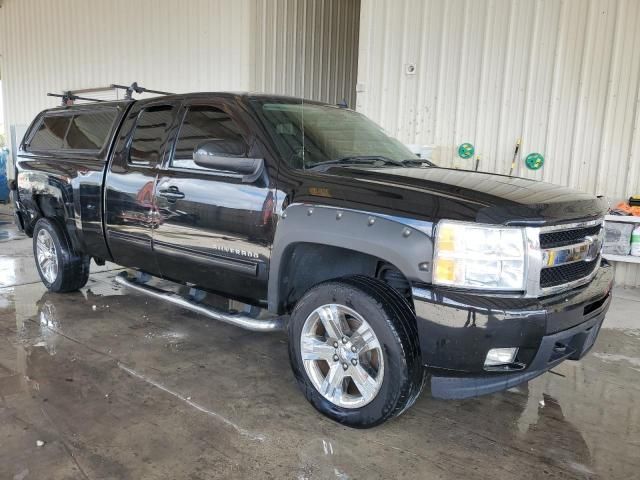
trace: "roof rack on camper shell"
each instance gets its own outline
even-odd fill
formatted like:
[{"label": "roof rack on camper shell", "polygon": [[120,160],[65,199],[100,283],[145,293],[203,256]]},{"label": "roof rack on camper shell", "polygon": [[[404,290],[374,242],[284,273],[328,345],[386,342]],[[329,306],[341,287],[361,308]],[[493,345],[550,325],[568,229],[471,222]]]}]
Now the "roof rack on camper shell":
[{"label": "roof rack on camper shell", "polygon": [[134,92],[139,94],[144,93],[153,93],[161,95],[171,95],[174,93],[162,91],[149,89],[139,86],[137,82],[133,82],[130,86],[114,84],[111,84],[111,88],[123,89],[126,91],[125,96],[127,100],[131,99]]},{"label": "roof rack on camper shell", "polygon": [[57,97],[61,98],[61,106],[68,106],[73,105],[76,100],[80,100],[92,102],[104,102],[107,100],[96,98],[87,97],[83,94],[92,93],[116,89],[126,90],[124,100],[131,100],[134,93],[149,93],[163,95],[170,95],[173,93],[150,89],[140,86],[137,82],[133,82],[131,85],[127,86],[126,85],[112,84],[106,87],[100,87],[75,90],[65,90],[62,94],[54,93],[47,93],[47,96]]}]

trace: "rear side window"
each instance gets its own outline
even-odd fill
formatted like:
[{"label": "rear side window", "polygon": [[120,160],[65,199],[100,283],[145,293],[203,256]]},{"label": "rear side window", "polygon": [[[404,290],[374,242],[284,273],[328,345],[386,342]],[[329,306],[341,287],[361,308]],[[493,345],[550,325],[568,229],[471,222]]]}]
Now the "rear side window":
[{"label": "rear side window", "polygon": [[62,148],[65,136],[72,118],[68,115],[46,116],[40,124],[38,129],[29,143],[29,148],[36,150],[58,150]]},{"label": "rear side window", "polygon": [[117,109],[102,109],[94,111],[84,111],[70,112],[63,114],[45,116],[40,124],[38,129],[29,143],[29,148],[35,150],[76,150],[99,151],[104,147],[117,115]]},{"label": "rear side window", "polygon": [[66,138],[64,146],[65,149],[90,150],[101,150],[106,142],[116,117],[117,111],[114,109],[105,110],[99,111],[78,113],[73,116]]},{"label": "rear side window", "polygon": [[193,158],[194,149],[204,142],[216,142],[220,147],[221,151],[225,150],[225,145],[234,150],[241,149],[245,154],[248,148],[238,127],[228,114],[217,108],[210,106],[192,106],[188,110],[182,123],[171,162],[171,167],[194,169],[205,169],[194,163]]},{"label": "rear side window", "polygon": [[134,165],[149,166],[153,166],[159,163],[166,144],[168,132],[172,125],[175,114],[175,107],[170,105],[148,107],[139,114],[129,150],[129,163]]}]

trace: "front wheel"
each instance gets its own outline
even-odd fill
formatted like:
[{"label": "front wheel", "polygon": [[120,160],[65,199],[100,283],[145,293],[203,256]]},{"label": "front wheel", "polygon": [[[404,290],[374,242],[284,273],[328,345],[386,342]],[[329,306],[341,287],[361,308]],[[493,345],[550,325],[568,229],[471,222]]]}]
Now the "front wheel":
[{"label": "front wheel", "polygon": [[90,257],[77,254],[73,249],[68,237],[59,225],[49,219],[41,218],[36,223],[33,234],[33,250],[38,272],[43,283],[49,291],[58,292],[68,292],[77,290],[85,285],[88,281],[90,268]]},{"label": "front wheel", "polygon": [[317,285],[308,291],[296,305],[289,323],[289,355],[294,374],[306,397],[317,410],[342,424],[358,428],[372,427],[400,414],[414,403],[424,384],[424,371],[421,360],[416,324],[411,308],[401,295],[382,282],[364,276],[354,276]]}]

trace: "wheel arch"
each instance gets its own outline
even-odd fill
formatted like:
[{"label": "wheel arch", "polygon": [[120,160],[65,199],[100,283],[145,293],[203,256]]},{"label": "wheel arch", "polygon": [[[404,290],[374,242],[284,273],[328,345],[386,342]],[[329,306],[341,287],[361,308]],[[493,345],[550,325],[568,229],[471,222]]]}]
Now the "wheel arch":
[{"label": "wheel arch", "polygon": [[73,190],[71,184],[59,174],[52,174],[34,170],[28,173],[22,172],[18,173],[19,194],[18,199],[18,210],[20,214],[25,232],[28,236],[32,235],[37,221],[41,218],[46,218],[55,222],[62,228],[75,249],[80,249],[81,244],[76,225],[76,220]]},{"label": "wheel arch", "polygon": [[62,234],[73,249],[80,250],[80,241],[78,237],[75,223],[73,218],[68,211],[62,196],[50,195],[34,195],[34,203],[38,212],[35,217],[31,229],[32,233],[35,225],[40,218],[46,218],[60,227]]},{"label": "wheel arch", "polygon": [[307,289],[318,283],[348,275],[360,274],[375,277],[379,272],[380,265],[387,265],[399,272],[408,282],[417,281],[427,282],[431,280],[432,233],[433,223],[424,222],[361,211],[335,207],[292,204],[283,213],[278,222],[272,253],[268,289],[268,303],[270,311],[285,313]]}]

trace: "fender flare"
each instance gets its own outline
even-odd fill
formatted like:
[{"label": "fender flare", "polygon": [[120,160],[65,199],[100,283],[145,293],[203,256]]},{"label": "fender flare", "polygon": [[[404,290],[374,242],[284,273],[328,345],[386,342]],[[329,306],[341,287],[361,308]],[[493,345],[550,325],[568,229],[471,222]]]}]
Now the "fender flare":
[{"label": "fender flare", "polygon": [[279,290],[290,247],[300,243],[318,244],[343,248],[377,257],[395,266],[410,281],[430,283],[432,278],[433,232],[434,224],[431,222],[358,210],[330,206],[295,203],[288,206],[278,220],[271,257],[268,284],[268,306],[270,311],[280,311],[284,293]]}]

